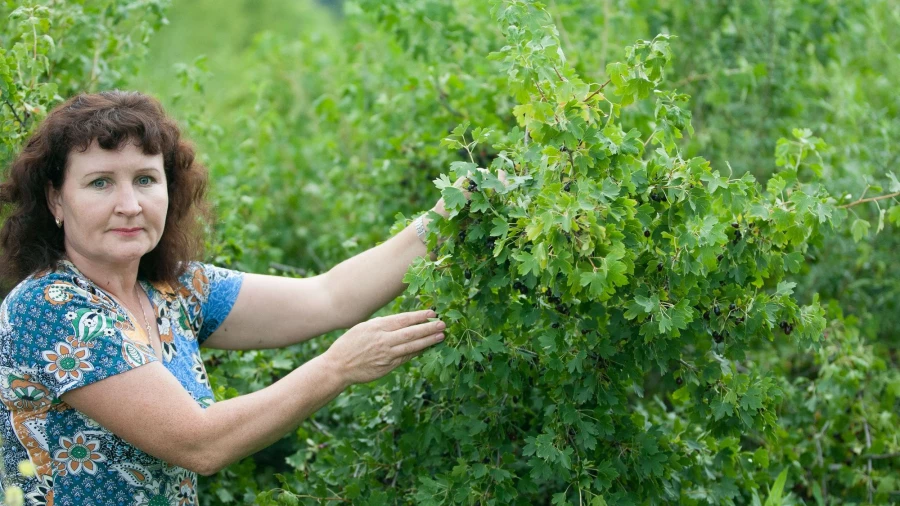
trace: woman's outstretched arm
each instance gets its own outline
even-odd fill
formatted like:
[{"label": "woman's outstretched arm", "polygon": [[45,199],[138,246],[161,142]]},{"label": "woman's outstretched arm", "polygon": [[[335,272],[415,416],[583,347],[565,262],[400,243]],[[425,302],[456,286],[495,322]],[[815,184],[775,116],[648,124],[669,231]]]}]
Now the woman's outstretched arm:
[{"label": "woman's outstretched arm", "polygon": [[62,400],[134,446],[164,461],[204,475],[209,475],[271,444],[292,431],[304,420],[335,397],[349,385],[377,379],[443,339],[443,323],[427,321],[435,314],[430,311],[417,311],[372,319],[356,326],[336,340],[325,353],[305,363],[280,380],[261,390],[216,403],[205,409],[201,408],[170,372],[158,362],[153,362],[70,391],[61,396]]},{"label": "woman's outstretched arm", "polygon": [[[204,343],[203,347],[223,349],[261,349],[285,347],[334,330],[350,328],[363,321],[402,293],[406,287],[402,279],[414,259],[427,253],[427,248],[417,236],[414,225],[411,224],[388,240],[340,263],[324,274],[308,278],[292,278],[266,275],[246,274],[233,308],[223,323]],[[441,201],[433,210],[439,214],[446,215]]]}]

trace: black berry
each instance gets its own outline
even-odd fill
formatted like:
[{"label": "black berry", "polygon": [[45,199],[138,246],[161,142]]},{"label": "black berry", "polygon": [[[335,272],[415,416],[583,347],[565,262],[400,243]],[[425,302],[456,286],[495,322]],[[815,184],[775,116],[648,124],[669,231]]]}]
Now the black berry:
[{"label": "black berry", "polygon": [[645,237],[650,237],[651,234],[649,230],[644,230],[644,233],[643,233]]},{"label": "black berry", "polygon": [[566,183],[564,186],[564,191],[569,192],[571,188],[571,181],[567,182]]},{"label": "black berry", "polygon": [[681,377],[677,377],[679,378],[676,378],[676,384],[680,386],[681,385],[683,384],[683,379]]},{"label": "black berry", "polygon": [[555,323],[552,323],[551,327],[555,329],[555,328],[559,328],[560,324],[557,322],[553,322]]},{"label": "black berry", "polygon": [[717,332],[714,332],[713,335],[714,340],[716,343],[720,343],[723,342],[724,338],[725,337],[721,334]]},{"label": "black berry", "polygon": [[736,229],[739,228],[739,224],[736,222],[735,222],[731,224],[732,227]]},{"label": "black berry", "polygon": [[719,306],[717,305],[715,305],[713,309],[715,314],[718,316],[721,312]]},{"label": "black berry", "polygon": [[472,274],[470,270],[468,269],[467,268],[464,272],[464,275],[466,279],[471,279]]},{"label": "black berry", "polygon": [[733,311],[736,309],[736,305],[733,303],[732,302],[729,306],[729,308],[732,312]]},{"label": "black berry", "polygon": [[723,255],[721,254],[720,253],[717,257],[717,260],[720,261],[723,259]]},{"label": "black berry", "polygon": [[466,236],[466,232],[463,230],[461,230],[458,235],[458,237],[460,241],[464,241]]},{"label": "black berry", "polygon": [[663,265],[662,263],[658,263],[656,268],[658,272],[663,270]]},{"label": "black berry", "polygon": [[705,311],[703,314],[703,318],[709,321],[710,317],[709,311]]}]

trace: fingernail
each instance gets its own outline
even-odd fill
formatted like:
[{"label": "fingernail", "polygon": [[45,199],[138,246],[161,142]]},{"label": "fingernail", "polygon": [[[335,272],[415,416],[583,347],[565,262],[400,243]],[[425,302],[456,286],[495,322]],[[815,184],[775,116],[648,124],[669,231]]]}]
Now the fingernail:
[{"label": "fingernail", "polygon": [[445,323],[441,321],[442,322],[438,322],[438,323],[436,326],[438,330],[442,330],[447,327]]},{"label": "fingernail", "polygon": [[445,337],[446,336],[442,333],[441,333],[437,335],[437,340],[439,341],[443,341]]}]

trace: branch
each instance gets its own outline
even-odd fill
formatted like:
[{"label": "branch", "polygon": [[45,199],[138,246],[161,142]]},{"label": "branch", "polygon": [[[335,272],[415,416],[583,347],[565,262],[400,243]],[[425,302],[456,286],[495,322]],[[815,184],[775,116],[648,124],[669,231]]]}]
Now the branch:
[{"label": "branch", "polygon": [[319,497],[310,495],[300,494],[292,494],[298,498],[305,498],[314,499],[318,501],[335,501],[346,502],[348,503],[352,501],[339,497]]},{"label": "branch", "polygon": [[872,460],[881,460],[895,458],[900,457],[900,452],[893,452],[895,453],[881,454],[874,454],[862,456],[865,458]]},{"label": "branch", "polygon": [[552,67],[558,77],[561,81],[565,82],[566,80],[559,72],[554,65]]},{"label": "branch", "polygon": [[875,201],[882,200],[895,197],[900,196],[900,192],[893,193],[864,199],[860,199],[854,202],[843,205],[837,207],[839,208],[847,208],[858,205],[863,203]]},{"label": "branch", "polygon": [[27,128],[22,120],[18,115],[17,112],[14,107],[9,101],[8,99],[3,100],[10,109],[13,114],[14,117],[23,129],[27,129]]},{"label": "branch", "polygon": [[607,81],[602,84],[601,85],[599,89],[592,93],[587,97],[583,101],[586,102],[601,92],[611,81],[611,79],[608,79]]}]

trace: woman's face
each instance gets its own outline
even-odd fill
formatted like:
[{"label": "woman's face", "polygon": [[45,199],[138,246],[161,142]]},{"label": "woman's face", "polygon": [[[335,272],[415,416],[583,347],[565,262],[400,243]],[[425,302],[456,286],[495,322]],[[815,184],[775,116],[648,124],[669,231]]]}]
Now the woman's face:
[{"label": "woman's face", "polygon": [[163,233],[168,206],[167,186],[162,154],[146,155],[130,141],[120,150],[103,150],[94,139],[85,153],[74,150],[69,154],[67,170],[60,190],[48,189],[48,200],[51,212],[63,221],[66,253],[69,258],[104,265],[126,265],[137,261],[157,245]]}]

